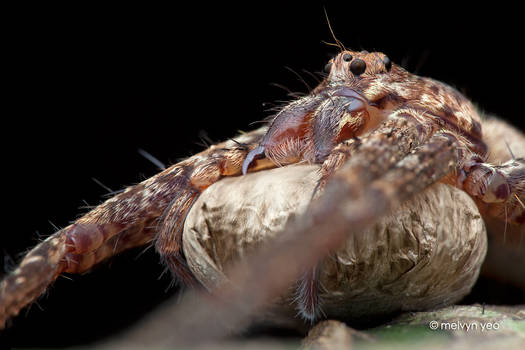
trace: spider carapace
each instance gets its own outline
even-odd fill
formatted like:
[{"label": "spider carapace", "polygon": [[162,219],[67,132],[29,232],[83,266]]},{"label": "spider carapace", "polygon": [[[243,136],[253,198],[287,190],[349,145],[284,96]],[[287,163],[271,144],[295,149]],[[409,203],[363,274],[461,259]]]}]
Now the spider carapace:
[{"label": "spider carapace", "polygon": [[[475,198],[483,214],[517,225],[524,224],[525,162],[520,158],[486,164],[487,148],[482,136],[482,120],[470,101],[454,89],[440,82],[411,74],[394,63],[383,53],[343,50],[326,65],[328,75],[313,91],[283,107],[276,115],[268,128],[264,127],[211,147],[112,197],[68,226],[58,231],[29,252],[20,263],[0,284],[0,329],[7,319],[18,314],[21,309],[38,298],[61,273],[81,273],[100,262],[124,250],[153,242],[162,259],[179,282],[190,285],[198,284],[186,264],[182,250],[182,228],[187,213],[200,193],[220,178],[301,161],[320,163],[322,175],[314,196],[315,201],[327,181],[333,181],[338,171],[348,159],[356,160],[352,172],[343,174],[351,185],[365,186],[395,167],[398,179],[407,179],[414,169],[404,161],[410,154],[431,169],[395,193],[409,195],[418,188],[422,189],[439,180],[458,186]],[[311,320],[319,318],[322,301],[318,292],[318,272],[314,268],[299,282],[297,306],[304,318]],[[443,149],[453,149],[456,161],[453,170],[439,155]]]}]

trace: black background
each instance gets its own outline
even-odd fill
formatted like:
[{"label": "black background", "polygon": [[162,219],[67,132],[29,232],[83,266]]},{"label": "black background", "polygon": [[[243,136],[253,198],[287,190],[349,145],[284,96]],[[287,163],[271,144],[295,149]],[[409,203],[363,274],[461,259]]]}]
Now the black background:
[{"label": "black background", "polygon": [[[37,233],[46,236],[54,232],[53,225],[63,227],[85,210],[78,207],[99,203],[106,191],[91,179],[95,178],[114,190],[152,176],[158,169],[136,152],[140,147],[169,165],[204,148],[199,144],[204,134],[216,142],[253,127],[249,125],[268,116],[268,103],[288,99],[285,91],[270,85],[276,82],[294,91],[308,91],[287,66],[300,73],[311,86],[316,82],[301,70],[319,71],[336,50],[321,41],[333,42],[326,21],[322,4],[266,5],[214,5],[197,3],[183,7],[151,8],[124,6],[119,8],[91,7],[21,8],[5,14],[9,19],[2,44],[2,76],[3,86],[2,119],[3,231],[0,235],[0,250],[7,268],[29,247],[36,243]],[[522,123],[522,86],[525,74],[521,50],[523,30],[512,16],[518,10],[507,7],[502,13],[491,7],[483,13],[464,11],[443,3],[407,8],[377,2],[364,8],[348,1],[345,5],[325,3],[336,36],[349,48],[383,51],[408,69],[452,84],[487,111],[503,117],[514,124]],[[131,324],[172,294],[175,289],[165,292],[171,280],[166,276],[159,279],[163,269],[152,249],[137,258],[140,249],[123,255],[85,275],[59,279],[44,297],[14,320],[14,325],[1,340],[20,346],[59,346],[80,344],[113,334]]]}]

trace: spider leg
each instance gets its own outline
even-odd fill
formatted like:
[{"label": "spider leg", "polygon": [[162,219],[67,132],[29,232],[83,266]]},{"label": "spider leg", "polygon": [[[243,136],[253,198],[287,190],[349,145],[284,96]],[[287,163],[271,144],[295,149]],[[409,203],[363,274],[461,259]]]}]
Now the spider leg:
[{"label": "spider leg", "polygon": [[168,267],[176,281],[182,285],[196,287],[198,283],[188,267],[182,251],[182,230],[186,215],[201,192],[197,190],[192,190],[187,193],[176,200],[169,208],[161,221],[160,228],[155,245],[163,263]]},{"label": "spider leg", "polygon": [[17,268],[4,278],[0,284],[0,329],[3,329],[6,320],[11,316],[17,315],[20,309],[40,296],[45,290],[49,284],[56,279],[61,272],[66,251],[66,236],[64,230],[62,230],[49,237],[44,241],[39,244],[26,255]]},{"label": "spider leg", "polygon": [[322,193],[329,179],[350,157],[353,151],[355,151],[356,147],[360,142],[360,140],[356,138],[357,139],[346,140],[336,145],[323,163],[320,170],[321,174],[320,179],[312,195],[313,200],[317,199]]},{"label": "spider leg", "polygon": [[525,158],[519,158],[512,159],[500,165],[496,165],[483,162],[475,156],[464,163],[459,175],[458,180],[459,186],[472,196],[478,199],[485,204],[484,212],[491,216],[495,216],[505,221],[519,225],[525,224]]},{"label": "spider leg", "polygon": [[241,174],[242,169],[242,165],[248,150],[235,148],[227,151],[219,150],[196,162],[188,172],[187,179],[187,185],[181,189],[179,194],[168,207],[160,219],[159,224],[159,229],[156,239],[156,248],[162,260],[170,269],[174,278],[184,285],[196,286],[198,283],[193,276],[186,263],[182,250],[182,238],[183,226],[186,216],[194,202],[202,191],[220,179],[225,176]]},{"label": "spider leg", "polygon": [[146,222],[142,225],[136,225],[122,231],[104,242],[101,246],[94,250],[83,254],[66,254],[65,259],[66,268],[63,272],[72,273],[82,273],[88,271],[95,265],[111,257],[129,249],[145,245],[149,243],[155,238],[155,223],[150,224]]},{"label": "spider leg", "polygon": [[[412,156],[406,156],[411,152],[415,151],[417,147],[423,144],[416,152],[417,156],[423,158],[428,165],[437,168],[443,165],[436,160],[428,159],[428,154],[436,151],[433,138],[440,138],[442,148],[448,147],[448,143],[457,141],[452,134],[441,132],[435,135],[438,126],[430,119],[410,110],[399,110],[392,114],[378,129],[359,140],[349,140],[336,146],[324,162],[321,171],[321,178],[314,193],[314,199],[322,197],[322,190],[334,175],[337,181],[341,181],[335,172],[343,166],[349,158],[349,164],[345,167],[345,182],[351,184],[350,197],[360,198],[363,194],[362,190],[369,188],[373,183],[378,184],[391,173],[395,173],[403,179],[407,178],[413,169],[400,167]],[[319,316],[322,299],[318,292],[319,286],[319,278],[315,273],[307,272],[305,276],[299,283],[297,290],[298,309],[303,317],[312,322]],[[420,182],[432,180],[423,178],[415,180]],[[447,143],[442,140],[447,138],[452,140]],[[396,181],[395,176],[388,181]],[[369,198],[371,202],[375,198]]]},{"label": "spider leg", "polygon": [[464,147],[459,154],[459,165],[456,177],[452,179],[451,183],[464,190],[473,197],[486,221],[504,222],[504,232],[507,228],[507,224],[511,224],[513,230],[525,223],[525,136],[518,130],[498,119],[492,118],[483,121],[483,128],[484,132],[483,141],[488,147],[488,153],[480,155],[473,153]]},{"label": "spider leg", "polygon": [[[7,319],[17,315],[21,309],[38,298],[61,273],[80,273],[88,270],[94,265],[122,251],[151,241],[160,225],[161,233],[157,235],[161,242],[156,246],[160,250],[178,258],[182,253],[172,249],[180,249],[180,245],[168,245],[178,241],[179,231],[165,229],[167,220],[183,221],[186,213],[196,197],[201,191],[222,176],[241,174],[242,160],[250,150],[248,147],[240,147],[234,141],[225,141],[189,158],[126,190],[109,199],[68,226],[52,235],[29,252],[17,267],[0,282],[0,329],[3,328]],[[239,136],[236,141],[246,144],[253,144],[259,140],[267,129],[262,128]],[[264,160],[255,162],[253,170],[264,167]],[[182,205],[176,214],[172,209],[177,203]],[[175,238],[166,237],[168,230]],[[179,227],[175,224],[170,225],[174,228]],[[167,265],[176,269],[177,265],[173,266]],[[177,271],[172,271],[176,276]]]}]

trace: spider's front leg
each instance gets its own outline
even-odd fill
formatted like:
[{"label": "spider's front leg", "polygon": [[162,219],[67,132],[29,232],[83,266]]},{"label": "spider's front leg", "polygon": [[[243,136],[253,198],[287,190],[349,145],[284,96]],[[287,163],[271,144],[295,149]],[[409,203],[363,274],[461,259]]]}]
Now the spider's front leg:
[{"label": "spider's front leg", "polygon": [[[81,273],[87,271],[96,264],[124,250],[146,244],[156,239],[156,248],[176,279],[185,284],[194,284],[194,280],[182,257],[181,244],[181,225],[194,200],[205,188],[224,176],[240,174],[242,162],[250,149],[249,145],[259,141],[266,129],[262,128],[238,137],[237,141],[232,140],[214,146],[167,169],[153,177],[129,188],[98,206],[67,227],[57,232],[31,250],[14,270],[0,282],[0,329],[2,329],[7,319],[17,315],[21,309],[38,298],[61,273]],[[255,169],[265,166],[263,161],[257,161],[254,165]]]}]

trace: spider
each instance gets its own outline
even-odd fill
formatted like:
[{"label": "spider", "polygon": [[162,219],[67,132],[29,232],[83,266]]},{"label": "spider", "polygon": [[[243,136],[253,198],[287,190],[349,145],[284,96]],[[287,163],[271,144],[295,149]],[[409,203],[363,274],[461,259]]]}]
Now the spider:
[{"label": "spider", "polygon": [[[470,101],[457,91],[443,83],[411,74],[393,62],[383,53],[341,49],[341,52],[331,59],[326,67],[327,76],[312,92],[284,106],[275,116],[269,125],[213,146],[112,197],[68,226],[60,230],[35,247],[0,284],[0,326],[41,295],[58,276],[64,273],[80,273],[125,250],[153,242],[162,260],[178,283],[197,288],[199,284],[187,266],[182,248],[182,229],[186,215],[201,193],[212,184],[227,176],[241,176],[248,173],[300,162],[321,164],[321,177],[313,196],[313,202],[319,202],[317,212],[328,210],[331,198],[336,203],[343,195],[355,198],[369,198],[369,204],[355,215],[356,227],[378,219],[398,200],[405,200],[438,180],[458,187],[472,196],[487,221],[506,222],[512,231],[523,232],[525,221],[525,160],[521,158],[494,158],[483,138],[481,117]],[[315,320],[320,317],[319,275],[315,267],[305,274],[299,283],[297,306],[305,320]],[[332,189],[337,187],[344,189],[336,193]]]}]

